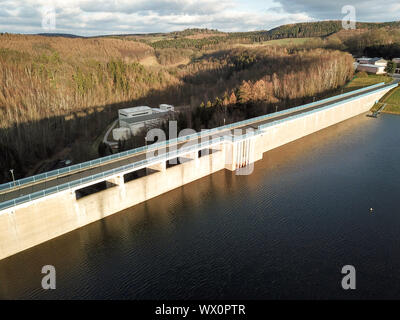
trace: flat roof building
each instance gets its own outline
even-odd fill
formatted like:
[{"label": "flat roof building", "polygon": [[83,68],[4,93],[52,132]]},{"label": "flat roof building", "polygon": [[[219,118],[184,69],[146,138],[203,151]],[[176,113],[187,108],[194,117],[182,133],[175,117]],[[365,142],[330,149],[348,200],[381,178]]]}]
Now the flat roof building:
[{"label": "flat roof building", "polygon": [[174,111],[174,106],[166,104],[161,104],[159,108],[153,108],[146,106],[140,106],[128,108],[121,109],[118,111],[119,119],[119,128],[113,129],[113,136],[115,140],[123,140],[128,138],[133,135],[137,134],[141,129],[147,126],[154,126],[158,124],[162,121],[168,118]]},{"label": "flat roof building", "polygon": [[174,111],[174,107],[173,105],[165,104],[160,104],[159,107],[160,110],[167,111]]},{"label": "flat roof building", "polygon": [[374,57],[376,58],[361,57],[363,58],[358,58],[357,61],[360,64],[364,64],[373,65],[382,66],[386,67],[387,63],[386,59],[380,58]]},{"label": "flat roof building", "polygon": [[131,118],[134,117],[141,116],[145,115],[152,114],[152,108],[151,108],[147,106],[136,106],[138,107],[134,107],[121,109],[118,111],[119,115],[119,119]]},{"label": "flat roof building", "polygon": [[370,64],[359,64],[357,67],[357,71],[364,71],[369,73],[378,74],[385,74],[385,66]]}]

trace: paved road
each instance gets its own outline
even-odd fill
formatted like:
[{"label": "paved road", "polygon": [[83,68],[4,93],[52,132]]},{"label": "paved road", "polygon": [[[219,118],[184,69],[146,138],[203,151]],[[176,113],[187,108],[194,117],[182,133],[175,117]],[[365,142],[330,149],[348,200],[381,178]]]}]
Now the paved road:
[{"label": "paved road", "polygon": [[[129,164],[146,159],[146,151],[134,154],[123,159],[118,159],[112,162],[102,164],[97,167],[83,170],[85,171],[73,173],[67,176],[55,178],[32,185],[28,186],[23,186],[19,188],[13,189],[0,195],[0,202],[9,200],[41,190],[79,179]],[[371,89],[344,97],[340,97],[331,101],[317,104],[301,110],[293,111],[287,110],[287,113],[281,115],[273,116],[267,119],[255,121],[252,123],[235,127],[219,133],[219,135],[228,135],[232,134],[234,129],[240,129],[245,130],[249,128],[257,129],[261,125],[283,119],[292,116],[300,114],[324,107],[332,104],[376,90],[376,87]],[[167,147],[163,147],[158,150],[167,152],[172,148],[175,150],[189,141],[177,143]],[[206,133],[202,137],[213,136]],[[381,88],[389,85],[390,84],[377,87]]]},{"label": "paved road", "polygon": [[109,138],[110,133],[114,128],[118,122],[118,119],[114,121],[107,131],[103,138],[103,141],[102,142],[110,146],[110,147],[116,144],[118,143],[112,141],[108,141],[108,136]]}]

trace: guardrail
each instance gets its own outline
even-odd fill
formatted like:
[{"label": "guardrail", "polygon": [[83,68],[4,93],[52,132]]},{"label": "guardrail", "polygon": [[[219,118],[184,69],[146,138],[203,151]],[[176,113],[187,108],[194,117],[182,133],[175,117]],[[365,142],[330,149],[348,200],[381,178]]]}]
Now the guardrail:
[{"label": "guardrail", "polygon": [[203,130],[201,132],[149,145],[137,148],[111,155],[93,160],[62,168],[25,178],[19,179],[15,181],[6,183],[0,185],[0,193],[10,189],[43,181],[49,178],[55,178],[71,174],[75,172],[89,169],[108,162],[128,157],[146,151],[150,151],[162,147],[166,147],[170,145],[190,140],[206,135],[211,135],[225,130],[255,122],[264,120],[285,114],[290,113],[311,107],[320,104],[356,94],[384,85],[384,82],[342,94],[321,100],[307,104],[273,113],[249,119],[219,127],[211,129]]},{"label": "guardrail", "polygon": [[[271,126],[288,121],[289,121],[302,117],[325,110],[336,107],[338,105],[343,104],[343,100],[338,102],[334,103],[327,106],[316,109],[306,112],[292,116],[265,124],[259,126],[258,128],[260,131]],[[395,88],[399,84],[395,83],[397,84],[388,85],[380,89],[378,89],[373,92],[379,92],[383,90]],[[365,93],[355,97],[349,98],[346,102],[346,103],[360,98],[366,96],[370,93]]]},{"label": "guardrail", "polygon": [[[233,137],[222,136],[211,140],[205,141],[201,143],[165,153],[166,154],[159,155],[150,159],[146,159],[130,164],[86,177],[39,191],[33,193],[0,203],[0,211],[9,208],[47,196],[63,191],[70,190],[84,184],[98,180],[103,180],[120,173],[146,166],[162,161],[166,161],[173,158],[181,156],[187,153],[193,152],[193,150],[211,146],[228,140],[232,141]],[[247,134],[245,138],[254,135],[255,133],[251,131],[251,135]]]}]

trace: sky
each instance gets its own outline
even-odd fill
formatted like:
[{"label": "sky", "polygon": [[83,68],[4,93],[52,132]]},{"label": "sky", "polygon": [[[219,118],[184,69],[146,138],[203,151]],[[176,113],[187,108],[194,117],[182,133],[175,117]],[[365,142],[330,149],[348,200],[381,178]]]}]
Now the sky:
[{"label": "sky", "polygon": [[0,32],[21,33],[41,33],[46,32],[74,34],[84,36],[111,34],[166,32],[182,30],[188,28],[202,28],[217,29],[223,31],[243,31],[268,30],[283,24],[332,19],[341,19],[347,14],[342,12],[342,6],[351,5],[355,8],[356,21],[371,22],[393,21],[400,20],[400,0],[392,0],[378,1],[365,0],[361,1],[339,0],[191,0],[0,0]]}]

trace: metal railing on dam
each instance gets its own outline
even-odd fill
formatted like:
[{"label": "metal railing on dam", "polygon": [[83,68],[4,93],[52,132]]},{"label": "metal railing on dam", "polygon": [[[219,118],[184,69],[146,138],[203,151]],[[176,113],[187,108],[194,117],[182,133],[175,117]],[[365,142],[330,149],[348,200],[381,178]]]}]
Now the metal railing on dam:
[{"label": "metal railing on dam", "polygon": [[[66,175],[71,174],[77,171],[87,170],[96,166],[126,158],[134,155],[186,142],[208,136],[212,137],[211,140],[198,142],[189,146],[184,146],[176,150],[166,152],[160,155],[121,166],[95,174],[57,185],[53,187],[47,188],[8,200],[0,203],[0,210],[11,208],[21,204],[29,202],[63,191],[76,189],[83,185],[101,181],[121,173],[131,171],[135,171],[149,166],[156,163],[178,157],[191,152],[226,142],[236,142],[257,135],[261,134],[263,129],[274,125],[328,109],[343,103],[343,101],[350,102],[380,91],[394,88],[398,84],[388,84],[380,83],[375,85],[353,91],[297,107],[266,115],[261,116],[215,128],[165,141],[127,151],[64,168],[37,175],[1,185],[0,190],[2,192],[16,188],[45,180],[52,177],[56,178],[62,175]],[[231,136],[230,130],[241,127],[245,127],[251,124],[257,124],[258,128],[249,133],[238,136]],[[280,117],[281,119],[273,120]]]},{"label": "metal railing on dam", "polygon": [[149,159],[142,160],[134,163],[83,178],[75,180],[71,182],[65,183],[58,186],[46,189],[11,200],[0,203],[0,210],[13,207],[17,205],[32,201],[50,195],[63,191],[70,190],[88,183],[109,178],[117,174],[129,171],[138,170],[159,162],[179,157],[192,152],[205,148],[209,148],[215,145],[225,142],[238,142],[258,134],[260,130],[255,130],[239,136],[221,136],[201,143],[165,153],[161,155],[153,157]]},{"label": "metal railing on dam", "polygon": [[2,184],[0,184],[0,193],[4,193],[11,189],[17,188],[34,183],[37,183],[51,178],[55,179],[61,176],[69,175],[76,172],[90,169],[97,166],[145,152],[175,144],[198,138],[203,136],[215,134],[230,129],[265,120],[287,114],[302,110],[325,103],[343,98],[376,88],[384,86],[383,82],[371,86],[352,91],[314,102],[296,107],[257,117],[211,129],[203,130],[198,133],[187,135],[173,139],[156,143],[146,146],[139,147],[134,149],[107,156],[63,168],[50,171],[14,181]]},{"label": "metal railing on dam", "polygon": [[[342,101],[338,101],[340,102],[334,102],[326,106],[308,111],[292,116],[290,116],[284,119],[279,120],[269,123],[258,126],[260,130],[264,129],[273,125],[295,119],[301,117],[303,117],[310,114],[322,111],[327,109],[332,108],[344,102]],[[388,85],[383,87],[382,87],[382,86],[383,82],[366,88],[370,89],[380,87],[381,87],[373,92],[378,92],[382,90],[390,88],[391,89],[397,87],[398,85],[397,83]],[[357,92],[360,94],[354,97],[349,97],[346,101],[350,102],[361,98],[366,96],[371,93],[362,93],[367,90],[358,89],[360,90],[352,91],[349,93],[353,93]],[[308,106],[306,105],[302,106],[289,109],[294,111],[299,108],[301,108],[298,110],[304,109],[304,106]],[[332,97],[330,98],[324,100],[333,100]],[[340,96],[336,96],[334,97],[338,97]]]}]

